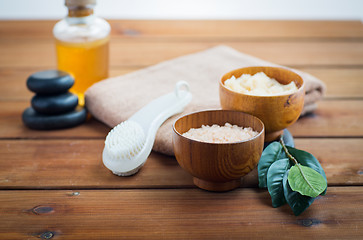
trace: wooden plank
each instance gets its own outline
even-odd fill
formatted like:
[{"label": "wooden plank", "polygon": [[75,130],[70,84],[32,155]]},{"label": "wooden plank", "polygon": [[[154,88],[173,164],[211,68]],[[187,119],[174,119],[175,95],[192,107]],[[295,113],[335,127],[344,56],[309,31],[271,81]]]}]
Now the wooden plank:
[{"label": "wooden plank", "polygon": [[[185,41],[181,40],[171,41],[141,41],[133,39],[112,39],[110,47],[110,65],[113,67],[141,67],[154,64],[188,54],[200,51],[222,44],[227,45],[237,50],[278,64],[297,67],[317,65],[321,65],[358,66],[363,65],[363,42],[359,41],[358,42],[336,41],[332,42],[324,41],[315,42],[293,41],[266,41],[262,42],[252,41],[224,41],[212,40],[207,42],[198,40]],[[22,39],[18,40],[0,40],[0,66],[7,67],[55,68],[56,64],[55,47],[53,41],[47,40],[37,40]]]},{"label": "wooden plank", "polygon": [[152,153],[144,167],[134,176],[126,178],[117,177],[104,167],[101,160],[104,139],[110,128],[94,120],[73,129],[54,131],[35,131],[25,128],[21,121],[21,113],[28,106],[31,95],[25,88],[25,78],[33,71],[55,67],[55,57],[51,31],[54,21],[34,21],[6,22],[0,21],[0,115],[0,225],[0,239],[157,239],[232,239],[251,238],[290,239],[295,237],[316,239],[360,239],[363,235],[363,170],[362,165],[363,147],[363,128],[361,122],[363,115],[362,93],[363,35],[361,22],[299,21],[295,22],[267,21],[115,21],[112,28],[111,59],[111,74],[122,74],[169,59],[208,48],[217,44],[226,44],[239,50],[277,63],[300,68],[320,77],[329,86],[326,100],[319,102],[319,107],[315,114],[301,119],[289,129],[295,137],[296,146],[313,154],[319,159],[327,175],[329,186],[327,195],[318,198],[303,215],[295,218],[288,206],[274,209],[267,191],[257,189],[256,171],[246,177],[243,186],[252,188],[240,188],[227,193],[213,193],[200,190],[193,186],[191,176],[181,169],[174,158]]},{"label": "wooden plank", "polygon": [[30,98],[28,101],[12,102],[1,102],[0,107],[0,126],[5,126],[0,128],[0,138],[26,138],[35,139],[40,138],[44,139],[51,138],[95,138],[105,137],[110,130],[111,129],[104,124],[93,119],[88,120],[87,122],[76,127],[68,129],[55,130],[49,131],[39,131],[30,129],[25,126],[22,121],[22,114],[25,109],[30,106]]},{"label": "wooden plank", "polygon": [[[20,101],[18,100],[28,101],[32,98],[34,94],[27,89],[26,85],[26,81],[29,76],[33,73],[44,70],[44,69],[37,67],[26,68],[12,67],[8,67],[4,68],[0,67],[0,101]],[[123,69],[116,68],[110,69],[109,75],[112,77],[126,74],[133,71],[137,70],[139,69],[130,67],[128,68],[121,68]]]},{"label": "wooden plank", "polygon": [[[295,137],[342,137],[346,136],[363,137],[363,127],[361,119],[363,119],[363,107],[362,100],[327,100],[318,103],[318,108],[315,113],[300,119],[288,128]],[[24,126],[21,119],[21,115],[25,108],[30,106],[30,101],[1,102],[0,107],[0,126],[7,126],[0,129],[0,138],[62,138],[104,138],[107,134],[110,128],[103,124],[93,119],[84,124],[74,128],[62,130],[48,131],[38,131],[29,129]]]},{"label": "wooden plank", "polygon": [[344,139],[338,138],[323,138],[311,139],[295,138],[296,148],[309,152],[315,156],[318,159],[327,175],[329,185],[339,185],[343,182],[343,185],[363,185],[363,148],[362,150],[363,142],[363,138],[348,138]]},{"label": "wooden plank", "polygon": [[315,76],[320,79],[325,83],[327,87],[326,98],[361,98],[363,97],[363,83],[362,79],[363,73],[363,68],[318,68],[320,69],[314,68],[299,68],[303,71],[305,71]]},{"label": "wooden plank", "polygon": [[193,38],[197,37],[220,38],[247,39],[256,38],[301,38],[305,39],[324,38],[359,38],[363,37],[363,27],[359,21],[277,21],[272,20],[264,21],[253,20],[249,21],[231,21],[209,20],[205,21],[195,20],[180,21],[176,20],[166,21],[155,20],[151,21],[110,21],[114,36],[122,36],[126,35],[135,36],[151,36],[182,37],[189,37]]},{"label": "wooden plank", "polygon": [[222,194],[208,192],[196,189],[185,190],[144,190],[122,191],[114,190],[48,191],[0,191],[0,209],[2,216],[0,220],[0,238],[9,240],[16,239],[48,239],[52,237],[56,239],[243,239],[291,239],[295,238],[318,239],[361,239],[363,232],[363,187],[331,187],[326,196],[319,197],[301,216],[295,217],[287,204],[277,209],[272,207],[270,197],[266,190],[246,189],[240,189]]},{"label": "wooden plank", "polygon": [[363,117],[363,105],[361,100],[328,100],[326,101],[322,101],[318,103],[318,108],[315,113],[301,118],[290,127],[288,128],[294,136],[299,137],[338,137],[347,136],[362,137],[363,135],[362,121]]},{"label": "wooden plank", "polygon": [[[68,140],[0,140],[0,189],[69,189],[92,188],[183,188],[194,187],[191,176],[180,168],[175,158],[153,152],[139,173],[131,177],[117,177],[103,166],[101,154],[104,146],[104,140]],[[363,185],[363,148],[363,139],[322,139],[295,139],[296,147],[311,153],[320,161],[327,175],[329,186],[344,185]],[[242,186],[247,187],[257,187],[257,172],[255,171],[246,176]]]},{"label": "wooden plank", "polygon": [[[362,79],[363,73],[363,69],[359,68],[334,68],[326,67],[314,68],[300,68],[300,70],[305,71],[321,79],[327,86],[326,98],[333,99],[342,98],[363,98],[363,83]],[[33,95],[26,87],[26,80],[29,75],[37,71],[44,70],[41,68],[16,68],[12,67],[2,68],[0,66],[0,101],[17,101],[22,100],[26,101],[30,100]],[[117,68],[110,68],[110,77],[118,76],[141,69],[142,68],[132,67]]]},{"label": "wooden plank", "polygon": [[363,42],[298,42],[254,42],[256,41],[237,42],[211,41],[207,43],[203,42],[191,42],[180,44],[180,42],[155,42],[147,43],[123,42],[115,40],[112,44],[113,52],[111,55],[111,65],[115,66],[119,63],[136,66],[141,64],[146,65],[155,64],[159,62],[181,56],[187,54],[197,52],[221,44],[227,45],[237,50],[274,63],[291,66],[312,65],[340,65],[344,66],[353,65],[359,65],[363,64]]},{"label": "wooden plank", "polygon": [[[216,20],[149,20],[109,20],[112,30],[111,34],[112,38],[123,37],[143,38],[147,37],[188,38],[202,37],[203,38],[225,38],[240,39],[263,38],[301,38],[309,40],[319,38],[341,38],[354,39],[363,37],[363,29],[360,21],[310,21],[248,20],[244,21],[228,20],[224,21]],[[36,21],[0,21],[0,38],[5,39],[28,38],[52,38],[52,28],[57,21]]]},{"label": "wooden plank", "polygon": [[102,152],[104,145],[104,139],[98,140],[76,140],[68,139],[66,140],[34,140],[30,141],[18,140],[7,140],[1,141],[0,148],[1,155],[0,168],[1,175],[0,185],[4,188],[23,188],[27,189],[38,188],[63,188],[67,189],[90,188],[141,188],[160,187],[164,188],[173,187],[189,187],[193,186],[191,177],[179,167],[175,159],[159,154],[153,153],[149,158],[145,165],[138,174],[132,177],[119,177],[112,174],[108,169],[103,166],[102,159]]}]

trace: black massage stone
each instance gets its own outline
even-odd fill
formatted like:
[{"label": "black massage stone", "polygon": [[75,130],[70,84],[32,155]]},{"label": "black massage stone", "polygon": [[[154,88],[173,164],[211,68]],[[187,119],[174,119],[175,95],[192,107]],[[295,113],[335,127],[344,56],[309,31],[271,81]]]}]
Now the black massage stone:
[{"label": "black massage stone", "polygon": [[33,97],[31,101],[31,104],[35,111],[39,113],[51,115],[55,114],[59,114],[69,112],[75,109],[78,104],[78,96],[69,92],[64,93],[55,95],[42,95],[38,94]]},{"label": "black massage stone", "polygon": [[26,126],[32,129],[41,130],[50,130],[68,128],[77,126],[85,121],[87,117],[87,113],[86,109],[82,107],[78,107],[74,110],[70,112],[62,114],[54,115],[47,115],[36,112],[31,106],[23,112],[22,119]]},{"label": "black massage stone", "polygon": [[65,72],[57,70],[48,70],[37,72],[31,75],[27,80],[27,86],[29,90],[38,94],[48,94],[46,95],[58,94],[66,92],[73,86],[74,82],[74,78],[69,74]]}]

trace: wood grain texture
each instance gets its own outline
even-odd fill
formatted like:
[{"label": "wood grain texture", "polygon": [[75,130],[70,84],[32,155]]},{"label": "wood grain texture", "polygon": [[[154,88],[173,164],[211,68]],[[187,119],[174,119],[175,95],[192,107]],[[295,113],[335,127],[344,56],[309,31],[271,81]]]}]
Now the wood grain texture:
[{"label": "wood grain texture", "polygon": [[[30,100],[34,94],[26,88],[26,81],[29,76],[34,73],[40,71],[44,70],[43,68],[39,67],[30,68],[26,67],[22,68],[12,67],[5,68],[0,66],[0,86],[1,84],[0,93],[0,101],[20,101],[18,100],[30,101]],[[141,69],[139,68],[127,67],[129,68],[118,68],[110,69],[109,74],[110,77],[113,77],[126,74]]]},{"label": "wood grain texture", "polygon": [[[363,117],[363,105],[361,100],[327,100],[318,103],[318,108],[315,113],[301,118],[291,126],[289,128],[294,137],[336,137],[353,136],[358,137],[363,136],[363,125],[361,124]],[[0,128],[0,138],[28,138],[32,139],[47,138],[104,138],[110,130],[110,128],[94,119],[86,122],[86,123],[74,128],[62,130],[46,131],[38,131],[29,129],[24,126],[21,119],[21,115],[25,108],[30,107],[30,101],[14,101],[10,102],[1,102],[0,107],[0,126],[8,126],[5,128]]]},{"label": "wood grain texture", "polygon": [[326,138],[312,139],[308,138],[306,139],[296,139],[295,142],[297,148],[310,152],[318,159],[327,175],[329,184],[336,186],[345,183],[342,185],[358,185],[362,186],[363,182],[363,142],[363,138],[348,138],[344,139],[336,138]]},{"label": "wood grain texture", "polygon": [[322,239],[360,239],[363,234],[363,189],[355,187],[336,187],[328,189],[327,195],[314,201],[310,208],[298,217],[294,216],[288,205],[273,209],[267,190],[241,189],[222,194],[208,192],[196,189],[186,190],[120,190],[40,191],[0,191],[0,209],[2,216],[0,220],[0,238],[9,240],[16,239],[37,239],[51,236],[55,239],[229,239],[242,239],[246,237],[250,239],[291,239],[292,233],[299,238]]},{"label": "wood grain texture", "polygon": [[[227,191],[239,187],[241,182],[241,178],[252,171],[257,165],[262,153],[264,144],[265,130],[264,126],[261,120],[251,115],[239,111],[221,110],[215,110],[211,111],[201,111],[186,115],[178,119],[173,126],[173,147],[176,159],[181,167],[192,175],[195,185],[203,189],[214,191]],[[221,143],[213,143],[213,139],[206,140],[209,142],[197,141],[182,135],[191,129],[200,128],[204,125],[211,126],[215,124],[223,127],[227,121],[230,124],[245,127],[249,127],[256,131],[256,136],[245,140],[232,143],[225,142]]]},{"label": "wood grain texture", "polygon": [[1,141],[0,147],[2,156],[0,171],[0,185],[4,188],[47,189],[51,188],[60,189],[99,188],[146,188],[159,187],[163,188],[174,187],[192,186],[191,177],[179,167],[174,158],[168,157],[160,154],[152,153],[140,172],[134,176],[130,177],[119,177],[111,173],[108,169],[103,166],[102,159],[102,152],[104,145],[104,139],[100,140],[69,140],[8,140]]},{"label": "wood grain texture", "polygon": [[[329,41],[308,42],[304,41],[265,41],[261,42],[255,41],[227,41],[217,40],[203,41],[198,39],[191,41],[144,41],[137,39],[111,39],[110,44],[110,67],[132,67],[136,66],[141,67],[156,64],[163,61],[204,50],[211,47],[223,44],[250,55],[279,64],[284,65],[297,67],[301,66],[322,65],[346,66],[355,65],[363,65],[363,42]],[[0,39],[0,66],[7,67],[30,67],[53,68],[56,66],[55,45],[52,40],[44,39],[33,41],[17,39],[16,40]]]},{"label": "wood grain texture", "polygon": [[256,20],[244,21],[194,20],[180,21],[162,21],[158,20],[146,21],[110,21],[114,36],[122,36],[143,37],[147,36],[158,37],[197,38],[195,37],[226,39],[226,38],[239,39],[250,39],[283,38],[287,39],[292,38],[306,39],[323,38],[330,38],[328,39],[338,38],[359,39],[363,37],[363,30],[360,21],[280,21],[276,20],[260,21]]},{"label": "wood grain texture", "polygon": [[153,153],[139,173],[129,178],[121,178],[114,175],[102,165],[101,156],[105,138],[110,128],[94,120],[75,128],[57,131],[35,131],[25,128],[21,121],[21,113],[30,103],[31,93],[24,87],[27,76],[36,71],[55,67],[55,48],[51,31],[56,21],[0,21],[0,239],[238,239],[290,239],[294,238],[315,239],[361,239],[363,235],[363,157],[363,80],[363,24],[358,21],[184,21],[112,20],[111,25],[111,77],[123,74],[183,55],[200,51],[219,44],[226,44],[238,50],[269,61],[306,71],[322,79],[328,88],[325,100],[320,102],[316,113],[297,120],[289,129],[295,138],[296,147],[309,152],[318,158],[326,173],[329,186],[326,196],[318,198],[307,211],[295,218],[289,207],[272,208],[270,196],[266,190],[257,189],[257,174],[256,170],[245,176],[241,188],[222,194],[208,192],[194,188],[192,177],[179,166],[175,158]]},{"label": "wood grain texture", "polygon": [[[336,67],[326,67],[322,66],[320,67],[301,67],[300,70],[307,72],[321,79],[327,86],[327,92],[325,98],[333,99],[342,98],[363,98],[363,81],[361,80],[363,75],[363,69],[359,68],[354,68],[344,67],[340,68]],[[28,101],[34,95],[26,87],[25,83],[28,76],[35,72],[43,70],[44,69],[38,67],[30,68],[25,67],[21,68],[12,67],[2,68],[0,65],[0,101],[17,101],[21,100]],[[114,77],[122,75],[142,69],[142,67],[114,67],[110,69],[110,77]],[[344,80],[344,86],[342,89],[342,83]]]},{"label": "wood grain texture", "polygon": [[[332,39],[336,38],[340,39],[345,38],[348,40],[363,38],[363,31],[360,21],[309,21],[253,20],[240,21],[200,20],[183,20],[185,21],[171,20],[166,21],[160,20],[108,20],[112,28],[111,36],[114,38],[122,37],[143,38],[147,37],[158,38],[197,38],[195,37],[226,39],[230,38],[239,40],[255,38],[259,40],[269,38],[285,39],[294,38],[304,39],[309,41],[323,38]],[[0,36],[5,39],[28,38],[38,39],[41,38],[52,38],[52,29],[57,21],[0,21]]]},{"label": "wood grain texture", "polygon": [[342,100],[338,101],[334,100],[322,101],[318,103],[318,109],[312,114],[308,116],[300,118],[296,123],[288,128],[294,136],[303,137],[301,136],[310,137],[332,137],[347,136],[362,137],[362,130],[361,132],[363,115],[363,105],[361,100]]},{"label": "wood grain texture", "polygon": [[[131,177],[117,177],[102,165],[101,155],[104,145],[104,140],[78,140],[74,139],[56,140],[0,140],[0,189],[54,189],[113,188],[189,188],[194,187],[191,175],[182,169],[174,158],[155,153],[151,154],[139,173]],[[319,138],[317,139],[295,139],[296,147],[311,153],[320,161],[326,173],[329,186],[350,185],[356,185],[363,186],[363,147],[363,139],[333,139]],[[253,171],[244,178],[242,186],[247,187],[257,187],[257,172]]]},{"label": "wood grain texture", "polygon": [[[269,67],[249,67],[237,69],[225,74],[219,82],[219,98],[222,109],[229,109],[241,111],[251,114],[259,118],[264,123],[265,129],[265,141],[268,142],[278,139],[282,134],[284,129],[293,124],[299,117],[302,111],[304,105],[305,87],[304,80],[296,73],[283,68]],[[286,85],[293,81],[298,89],[293,93],[277,96],[256,96],[233,91],[225,86],[225,81],[233,77],[238,78],[245,74],[253,75],[260,72],[264,72],[269,77],[277,80],[281,84]]]},{"label": "wood grain texture", "polygon": [[362,99],[363,95],[363,83],[362,78],[363,74],[363,70],[362,66],[357,68],[301,68],[302,71],[305,71],[315,76],[321,80],[326,84],[327,88],[325,99],[350,98],[358,98]]},{"label": "wood grain texture", "polygon": [[76,127],[67,129],[59,130],[42,131],[29,129],[23,124],[22,119],[22,113],[26,108],[30,106],[30,100],[23,102],[24,101],[18,102],[1,102],[0,107],[0,125],[5,127],[0,127],[0,138],[28,138],[33,139],[66,138],[105,138],[107,134],[111,129],[102,123],[94,119],[87,120],[86,123]]}]

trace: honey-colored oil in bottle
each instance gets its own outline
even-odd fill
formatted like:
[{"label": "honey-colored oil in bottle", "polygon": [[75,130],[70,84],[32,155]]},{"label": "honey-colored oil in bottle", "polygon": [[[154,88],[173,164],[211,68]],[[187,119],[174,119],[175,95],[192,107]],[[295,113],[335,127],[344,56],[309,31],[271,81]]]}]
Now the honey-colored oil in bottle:
[{"label": "honey-colored oil in bottle", "polygon": [[104,19],[94,16],[93,12],[93,8],[95,4],[95,0],[66,0],[66,5],[68,8],[68,16],[56,24],[53,31],[56,41],[56,48],[58,69],[68,72],[74,76],[75,80],[75,85],[69,90],[79,96],[79,105],[84,105],[84,92],[93,84],[108,77],[109,59],[109,40],[110,26]]},{"label": "honey-colored oil in bottle", "polygon": [[84,93],[91,85],[99,81],[108,77],[108,58],[109,38],[102,39],[93,42],[77,43],[69,43],[57,40],[56,43],[57,55],[58,69],[71,73],[76,79],[75,83],[70,91],[78,95],[80,104],[83,105]]}]

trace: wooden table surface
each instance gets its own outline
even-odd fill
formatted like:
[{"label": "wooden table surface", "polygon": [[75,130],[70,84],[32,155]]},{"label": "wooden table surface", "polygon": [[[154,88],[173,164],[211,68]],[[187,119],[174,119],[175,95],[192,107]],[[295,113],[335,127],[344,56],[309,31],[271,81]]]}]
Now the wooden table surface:
[{"label": "wooden table surface", "polygon": [[144,167],[135,176],[123,178],[114,175],[102,165],[101,156],[105,137],[110,129],[103,124],[93,119],[82,125],[71,129],[54,131],[36,131],[28,129],[22,124],[21,117],[22,111],[29,106],[32,95],[26,88],[25,81],[30,74],[39,70],[55,68],[56,62],[52,30],[55,21],[0,21],[0,239],[258,239],[363,239],[363,24],[358,21],[110,21],[112,29],[110,65],[110,75],[115,76],[134,71],[172,58],[206,49],[219,44],[224,44],[246,53],[273,62],[306,71],[318,77],[326,83],[328,89],[324,100],[319,102],[317,111],[313,114],[302,118],[289,128],[295,139],[296,147],[310,152],[318,158],[326,173],[329,185],[327,195],[319,198],[301,216],[295,217],[288,205],[273,209],[267,190],[258,188],[254,175],[241,188],[225,193],[214,193],[201,190],[192,185],[192,177],[181,169],[174,158],[152,153]]}]

